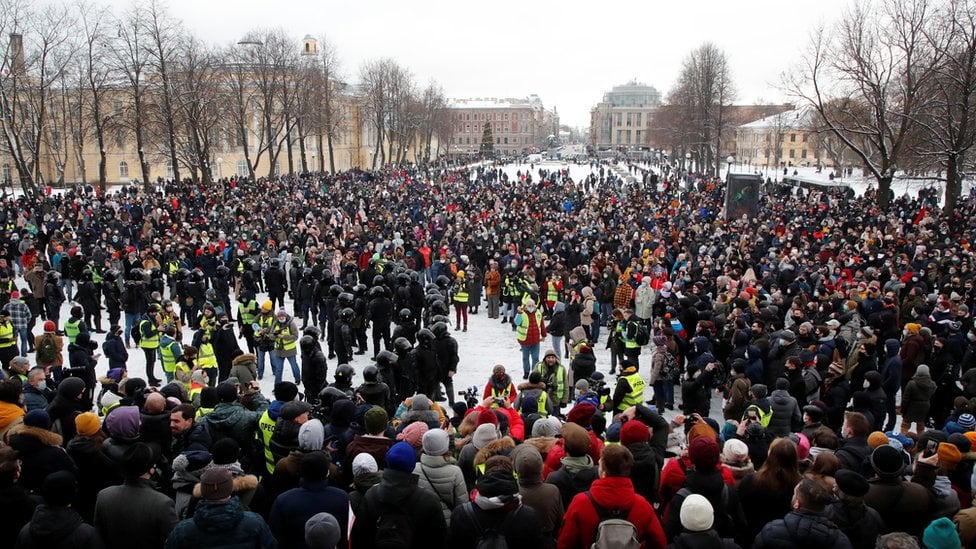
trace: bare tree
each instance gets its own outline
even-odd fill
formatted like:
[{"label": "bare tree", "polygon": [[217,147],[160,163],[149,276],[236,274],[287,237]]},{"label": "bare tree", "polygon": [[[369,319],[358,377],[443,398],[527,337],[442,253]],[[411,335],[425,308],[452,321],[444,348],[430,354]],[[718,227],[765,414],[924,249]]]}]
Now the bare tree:
[{"label": "bare tree", "polygon": [[0,34],[6,40],[3,45],[2,74],[0,78],[0,128],[3,132],[4,143],[14,162],[24,194],[32,194],[43,179],[40,160],[52,93],[57,93],[57,87],[71,61],[70,38],[73,34],[72,20],[66,7],[49,5],[35,11],[29,3],[19,0],[3,0],[0,5]]},{"label": "bare tree", "polygon": [[[878,183],[877,204],[885,208],[890,200],[892,179],[906,151],[906,145],[919,114],[927,108],[923,85],[933,76],[938,63],[938,53],[930,49],[926,35],[931,24],[929,0],[888,0],[880,11],[873,11],[867,3],[858,3],[842,17],[832,34],[822,27],[814,32],[809,50],[799,71],[788,77],[787,88],[816,111],[826,127],[859,158]],[[855,111],[830,108],[837,97],[850,97]],[[867,119],[857,115],[861,112],[869,113]]]},{"label": "bare tree", "polygon": [[418,156],[420,161],[429,163],[431,156],[431,148],[433,139],[439,128],[444,125],[445,119],[449,118],[447,110],[447,102],[442,88],[436,82],[430,81],[421,94],[421,104],[422,112],[419,131],[423,139],[422,148],[418,146]]},{"label": "bare tree", "polygon": [[720,155],[722,134],[729,126],[728,109],[735,96],[735,92],[725,53],[709,42],[700,46],[689,54],[684,61],[676,86],[669,94],[669,102],[680,108],[684,115],[684,128],[687,134],[686,143],[697,155],[700,167],[714,167],[715,173],[719,173],[722,161]]},{"label": "bare tree", "polygon": [[181,42],[181,50],[175,58],[180,61],[172,75],[171,83],[176,123],[183,128],[184,143],[180,150],[184,153],[181,161],[194,175],[199,174],[203,183],[213,183],[211,153],[221,120],[228,113],[225,107],[227,96],[219,85],[221,77],[216,53],[199,40],[191,36]]},{"label": "bare tree", "polygon": [[317,77],[315,114],[318,142],[319,171],[324,171],[325,156],[323,149],[323,136],[327,144],[331,173],[336,173],[334,147],[334,141],[339,138],[345,129],[344,124],[345,115],[341,95],[346,85],[342,82],[340,62],[337,49],[323,33],[319,40],[319,65],[316,73]]},{"label": "bare tree", "polygon": [[387,132],[388,119],[392,108],[389,91],[391,74],[397,64],[390,58],[364,62],[360,70],[360,78],[363,100],[362,108],[364,117],[370,121],[376,133],[376,138],[371,168],[376,168],[377,160],[381,161],[381,165],[386,163],[386,155],[382,145],[384,137]]},{"label": "bare tree", "polygon": [[142,19],[145,15],[140,7],[135,7],[115,21],[116,42],[111,50],[113,57],[113,69],[124,77],[124,93],[129,96],[124,105],[125,111],[117,121],[117,126],[135,137],[142,181],[146,189],[151,189],[149,162],[146,149],[147,143],[146,139],[148,90],[147,75],[151,58],[151,39],[145,35]]},{"label": "bare tree", "polygon": [[177,151],[177,127],[173,103],[171,67],[178,63],[176,56],[180,48],[180,43],[185,34],[179,22],[172,19],[168,14],[163,0],[146,0],[140,20],[148,44],[146,48],[150,56],[149,66],[153,73],[150,90],[157,103],[151,112],[155,115],[157,124],[167,136],[164,154],[172,167],[174,180],[180,181],[179,162]]},{"label": "bare tree", "polygon": [[932,17],[937,23],[925,29],[926,46],[934,52],[943,52],[942,62],[935,65],[932,77],[923,83],[923,94],[931,98],[927,108],[916,116],[914,121],[919,128],[917,140],[910,147],[923,167],[930,163],[940,163],[944,169],[946,187],[944,211],[952,215],[962,190],[963,161],[976,143],[976,61],[976,5],[970,0],[949,0],[938,8]]},{"label": "bare tree", "polygon": [[77,161],[80,168],[82,182],[87,181],[87,169],[84,152],[85,144],[89,135],[93,136],[98,148],[98,183],[102,192],[106,191],[107,177],[106,127],[110,121],[104,102],[110,86],[109,78],[110,66],[108,62],[109,42],[106,35],[112,28],[108,10],[83,1],[77,3],[75,9],[79,26],[81,45],[78,52],[78,103],[71,118],[76,149]]}]

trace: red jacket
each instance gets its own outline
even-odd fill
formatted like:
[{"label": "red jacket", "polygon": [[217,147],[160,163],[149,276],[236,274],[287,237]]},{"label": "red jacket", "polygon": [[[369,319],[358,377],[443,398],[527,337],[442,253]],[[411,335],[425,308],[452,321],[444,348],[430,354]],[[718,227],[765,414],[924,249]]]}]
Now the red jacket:
[{"label": "red jacket", "polygon": [[[547,454],[544,466],[543,479],[547,478],[549,474],[561,468],[561,459],[567,456],[565,451],[563,439],[559,438]],[[604,445],[603,441],[591,430],[587,430],[591,443],[587,453],[593,460],[594,465],[598,464]]]},{"label": "red jacket", "polygon": [[477,414],[485,410],[497,410],[507,414],[509,421],[509,435],[515,440],[521,442],[525,439],[524,421],[517,411],[510,407],[486,408],[480,405],[468,410],[464,415]]},{"label": "red jacket", "polygon": [[[590,487],[590,494],[598,504],[607,509],[623,509],[630,510],[627,518],[636,528],[642,549],[664,548],[667,543],[663,529],[651,505],[642,497],[635,493],[631,479],[624,477],[606,477],[595,480]],[[593,543],[600,518],[585,492],[576,495],[567,510],[557,544],[558,549],[590,548]]]}]

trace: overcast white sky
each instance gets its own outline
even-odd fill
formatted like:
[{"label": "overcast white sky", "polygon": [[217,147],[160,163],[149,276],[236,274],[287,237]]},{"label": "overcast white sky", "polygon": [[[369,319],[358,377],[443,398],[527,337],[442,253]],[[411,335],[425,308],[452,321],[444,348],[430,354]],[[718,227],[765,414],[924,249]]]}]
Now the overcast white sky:
[{"label": "overcast white sky", "polygon": [[[846,10],[850,0],[686,0],[674,3],[657,0],[593,2],[538,0],[513,1],[425,0],[404,1],[368,0],[169,0],[170,11],[200,36],[215,43],[235,42],[250,29],[282,27],[298,39],[307,34],[328,36],[338,49],[347,77],[354,81],[362,61],[389,56],[410,69],[421,83],[436,79],[451,98],[540,96],[547,108],[557,107],[563,124],[587,126],[590,108],[613,86],[634,79],[653,85],[665,96],[677,77],[683,58],[700,43],[711,40],[727,53],[738,91],[736,103],[779,102],[787,99],[776,89],[781,73],[796,62],[809,40],[809,30],[822,21],[832,23]],[[119,12],[132,4],[131,0],[95,0]]]}]

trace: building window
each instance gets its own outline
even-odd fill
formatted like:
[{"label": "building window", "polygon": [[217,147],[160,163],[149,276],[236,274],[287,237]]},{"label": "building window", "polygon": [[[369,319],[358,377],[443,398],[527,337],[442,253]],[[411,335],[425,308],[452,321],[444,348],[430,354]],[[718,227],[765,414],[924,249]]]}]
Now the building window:
[{"label": "building window", "polygon": [[508,137],[504,137],[504,144],[508,145]]},{"label": "building window", "polygon": [[622,126],[622,113],[616,113],[616,123],[615,125],[619,127]]},{"label": "building window", "polygon": [[635,142],[638,144],[641,144],[642,132],[641,130],[636,130]]},{"label": "building window", "polygon": [[790,142],[796,142],[796,134],[794,133],[790,135]]},{"label": "building window", "polygon": [[808,134],[804,133],[802,136],[802,142],[804,143],[808,142]]},{"label": "building window", "polygon": [[503,114],[503,120],[507,121],[509,118],[509,112],[508,114],[507,112]]},{"label": "building window", "polygon": [[120,161],[119,166],[119,175],[120,179],[127,179],[129,176],[129,171],[127,163],[124,161]]},{"label": "building window", "polygon": [[246,160],[238,160],[236,167],[236,175],[239,177],[247,177],[249,174],[249,169],[248,164]]},{"label": "building window", "polygon": [[115,135],[115,142],[116,148],[120,149],[124,147],[124,133],[122,129],[117,129]]},{"label": "building window", "polygon": [[174,177],[174,169],[173,164],[171,160],[166,161],[166,170],[167,178],[169,179],[173,179]]},{"label": "building window", "polygon": [[626,130],[625,133],[626,144],[631,144],[631,130]]},{"label": "building window", "polygon": [[807,149],[802,149],[801,152],[801,157],[802,159],[806,159],[807,157]]},{"label": "building window", "polygon": [[1,174],[3,185],[12,185],[11,166],[8,164],[4,164],[2,167],[2,176]]},{"label": "building window", "polygon": [[636,112],[636,125],[637,127],[641,127],[642,117],[642,113],[638,112],[637,114]]},{"label": "building window", "polygon": [[794,159],[795,157],[795,152],[797,152],[793,149],[790,149],[789,154],[789,158]]},{"label": "building window", "polygon": [[617,130],[617,136],[616,143],[619,144],[622,142],[623,132],[623,130]]}]

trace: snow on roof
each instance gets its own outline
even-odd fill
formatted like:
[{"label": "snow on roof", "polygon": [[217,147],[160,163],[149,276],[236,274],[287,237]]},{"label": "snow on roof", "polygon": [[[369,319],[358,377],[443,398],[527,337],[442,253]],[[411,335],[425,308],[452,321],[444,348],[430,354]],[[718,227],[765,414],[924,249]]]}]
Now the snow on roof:
[{"label": "snow on roof", "polygon": [[801,108],[783,112],[779,114],[768,116],[746,124],[740,125],[739,128],[744,129],[760,130],[765,129],[805,129],[813,127],[813,113],[808,107],[801,107]]},{"label": "snow on roof", "polygon": [[448,106],[453,109],[509,109],[542,108],[542,103],[537,97],[533,96],[527,99],[502,98],[504,99],[493,98],[451,99]]}]

